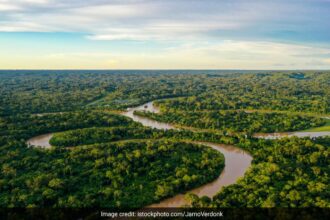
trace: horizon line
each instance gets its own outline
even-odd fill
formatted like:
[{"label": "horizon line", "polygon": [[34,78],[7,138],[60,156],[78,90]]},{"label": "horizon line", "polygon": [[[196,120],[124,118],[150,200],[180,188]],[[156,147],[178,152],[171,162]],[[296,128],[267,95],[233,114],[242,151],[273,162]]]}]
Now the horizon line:
[{"label": "horizon line", "polygon": [[0,71],[127,71],[131,70],[144,71],[330,71],[330,69],[188,69],[190,68],[184,69],[186,68],[170,69],[172,68],[167,69],[163,68],[159,69],[155,68],[156,69],[151,68],[139,69],[140,68],[134,69],[136,68],[126,69],[79,69],[70,68],[66,69],[0,69]]}]

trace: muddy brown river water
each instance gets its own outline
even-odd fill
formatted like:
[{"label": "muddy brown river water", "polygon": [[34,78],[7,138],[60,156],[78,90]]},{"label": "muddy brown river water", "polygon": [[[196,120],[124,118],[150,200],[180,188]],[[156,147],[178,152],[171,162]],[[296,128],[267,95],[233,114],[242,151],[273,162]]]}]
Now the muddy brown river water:
[{"label": "muddy brown river water", "polygon": [[254,134],[254,137],[258,138],[269,139],[277,139],[287,137],[293,137],[295,136],[300,138],[307,137],[313,138],[326,136],[330,136],[330,132],[326,131],[321,131],[323,132],[292,132],[274,133],[258,133]]},{"label": "muddy brown river water", "polygon": [[45,149],[50,148],[51,148],[51,146],[49,142],[53,135],[53,133],[48,133],[50,134],[45,134],[41,135],[31,138],[27,141],[27,143],[29,146],[45,148]]}]

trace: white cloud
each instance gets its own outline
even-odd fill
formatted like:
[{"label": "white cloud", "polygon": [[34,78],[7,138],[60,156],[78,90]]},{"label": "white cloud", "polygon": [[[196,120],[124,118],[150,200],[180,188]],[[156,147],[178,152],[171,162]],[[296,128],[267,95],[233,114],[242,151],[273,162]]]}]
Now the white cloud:
[{"label": "white cloud", "polygon": [[[88,39],[101,40],[115,40],[119,39],[140,40],[154,39],[158,40],[197,39],[215,36],[224,40],[227,33],[243,39],[248,35],[256,35],[260,32],[284,31],[288,29],[296,31],[302,29],[308,24],[314,23],[313,27],[319,26],[325,30],[329,27],[328,22],[323,22],[330,16],[326,14],[326,6],[324,10],[316,4],[308,4],[283,1],[247,1],[239,0],[231,1],[225,0],[221,1],[213,0],[202,1],[194,0],[188,2],[184,0],[170,0],[166,1],[156,0],[128,0],[124,1],[112,0],[99,0],[83,1],[73,0],[69,1],[59,0],[0,0],[0,21],[6,23],[6,27],[0,31],[24,30],[29,31],[39,31],[36,27],[40,27],[40,31],[44,31],[46,26],[51,31],[76,32],[88,33]],[[26,27],[17,28],[17,23],[26,24]],[[316,12],[319,16],[314,16]]]},{"label": "white cloud", "polygon": [[28,9],[26,7],[45,5],[52,3],[48,0],[0,0],[0,10],[2,9],[13,10],[20,10],[25,11],[23,10]]},{"label": "white cloud", "polygon": [[215,31],[219,29],[226,30],[238,29],[240,25],[236,23],[230,23],[216,22],[210,21],[206,23],[204,22],[196,22],[192,23],[183,21],[179,22],[167,22],[160,21],[156,22],[150,22],[139,28],[135,28],[133,25],[128,27],[122,28],[107,28],[101,31],[95,30],[95,34],[87,36],[88,39],[97,40],[122,40],[120,39],[129,40],[183,40],[194,39],[199,38],[201,34],[206,33],[210,31]]},{"label": "white cloud", "polygon": [[[259,69],[280,68],[284,69],[299,68],[329,68],[329,39],[319,45],[318,37],[326,39],[330,34],[330,18],[328,1],[322,0],[263,1],[255,0],[248,1],[242,0],[192,0],[188,1],[184,0],[92,0],[88,1],[74,0],[0,0],[0,32],[26,32],[74,32],[83,33],[87,39],[94,41],[89,44],[104,43],[95,41],[127,40],[138,41],[162,41],[162,46],[167,43],[181,46],[150,52],[146,49],[144,54],[127,49],[123,52],[119,49],[108,52],[98,52],[88,53],[84,52],[84,44],[78,51],[70,53],[51,53],[26,57],[16,57],[24,63],[21,67],[34,68],[52,64],[54,68],[184,68],[226,68]],[[300,38],[311,36],[311,40],[307,43]],[[144,51],[143,45],[136,51]],[[275,43],[278,42],[296,42],[296,44],[290,43]],[[7,59],[3,54],[2,62]],[[7,63],[15,64],[16,60]],[[307,46],[313,44],[321,46]]]},{"label": "white cloud", "polygon": [[10,4],[5,2],[1,2],[0,0],[0,12],[11,11],[16,11],[21,9],[22,8],[16,5]]},{"label": "white cloud", "polygon": [[32,31],[41,32],[48,32],[52,30],[49,27],[43,26],[40,24],[38,24],[30,22],[9,22],[11,23],[5,22],[1,22],[0,20],[0,32],[34,32]]}]

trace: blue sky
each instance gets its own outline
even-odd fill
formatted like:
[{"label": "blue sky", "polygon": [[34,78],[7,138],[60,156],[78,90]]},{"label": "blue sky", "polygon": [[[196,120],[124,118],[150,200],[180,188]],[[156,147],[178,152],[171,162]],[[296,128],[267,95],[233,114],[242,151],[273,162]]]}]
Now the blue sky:
[{"label": "blue sky", "polygon": [[330,69],[330,0],[230,0],[95,0],[83,1],[73,0],[69,1],[59,0],[0,0],[0,69]]}]

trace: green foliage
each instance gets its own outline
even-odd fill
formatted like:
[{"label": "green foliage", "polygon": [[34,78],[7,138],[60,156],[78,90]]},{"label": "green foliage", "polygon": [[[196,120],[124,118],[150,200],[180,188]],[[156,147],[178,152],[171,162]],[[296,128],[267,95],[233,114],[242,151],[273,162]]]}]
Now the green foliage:
[{"label": "green foliage", "polygon": [[16,72],[0,72],[0,115],[9,115],[21,113],[43,113],[69,111],[91,107],[103,107],[114,109],[124,109],[129,106],[142,104],[147,101],[159,98],[174,97],[191,94],[204,90],[204,86],[199,84],[198,79],[203,79],[203,77],[197,76],[192,79],[187,79],[187,75],[192,75],[167,72],[129,71],[119,71],[115,72],[111,71],[41,71],[20,71]]},{"label": "green foliage", "polygon": [[[69,150],[61,150],[45,151],[23,148],[18,150],[19,154],[14,156],[2,155],[0,158],[3,163],[0,178],[0,207],[26,207],[31,205],[41,207],[122,207],[139,208],[151,203],[210,181],[219,175],[224,165],[224,158],[219,152],[207,147],[181,142],[173,142],[166,140],[153,141],[143,140],[139,141],[129,141],[90,145],[86,147],[79,147]],[[175,175],[178,170],[184,170],[184,175]],[[189,167],[185,159],[188,155],[190,160]],[[209,162],[203,166],[205,160]]]},{"label": "green foliage", "polygon": [[275,141],[266,141],[260,140],[248,145],[241,144],[241,146],[252,152],[254,159],[252,167],[246,174],[244,178],[240,180],[236,184],[226,187],[215,196],[212,201],[206,202],[202,199],[195,197],[189,198],[192,205],[196,207],[325,207],[330,208],[329,174],[330,170],[329,158],[330,152],[329,147],[314,143],[310,140],[306,139],[291,138]]},{"label": "green foliage", "polygon": [[41,134],[52,132],[62,131],[79,128],[86,128],[96,126],[96,127],[117,126],[139,126],[139,124],[134,122],[128,118],[105,111],[96,111],[84,110],[86,111],[81,111],[61,113],[55,114],[33,115],[24,114],[14,115],[7,117],[0,118],[2,122],[0,125],[0,135],[1,133],[0,144],[1,142],[1,138],[11,137],[15,137],[17,140],[24,139]]},{"label": "green foliage", "polygon": [[162,106],[163,113],[161,114],[149,113],[151,112],[136,111],[135,114],[138,115],[151,118],[155,120],[191,127],[206,129],[216,129],[240,132],[278,132],[302,130],[312,127],[317,127],[325,124],[325,120],[316,117],[295,115],[284,113],[262,113],[256,112],[232,111],[180,111],[168,109]]},{"label": "green foliage", "polygon": [[330,113],[329,99],[330,95],[329,86],[330,76],[329,72],[305,72],[303,78],[292,77],[296,73],[282,72],[249,74],[225,73],[217,71],[117,71],[29,71],[19,72],[0,72],[0,116],[21,113],[35,113],[69,111],[89,107],[104,107],[114,109],[122,109],[156,99],[183,96],[191,96],[178,100],[169,102],[171,106],[186,111],[200,110],[257,109],[280,110],[299,112]]},{"label": "green foliage", "polygon": [[173,109],[186,111],[215,110],[235,110],[239,109],[248,110],[252,110],[257,109],[262,110],[299,112],[330,113],[330,90],[329,88],[330,76],[329,72],[319,73],[306,73],[304,80],[292,78],[286,73],[252,74],[240,75],[235,77],[211,79],[213,81],[207,83],[208,87],[207,92],[201,93],[197,95],[178,99],[159,101],[162,105]]},{"label": "green foliage", "polygon": [[[0,162],[0,206],[6,207],[122,207],[139,208],[162,199],[201,185],[214,179],[219,175],[224,165],[224,158],[222,154],[210,148],[185,142],[175,141],[176,137],[190,137],[192,132],[161,131],[144,127],[123,116],[113,114],[106,111],[76,111],[59,114],[31,115],[13,115],[9,117],[2,118],[1,131]],[[26,148],[25,139],[44,132],[54,132],[56,131],[65,131],[54,135],[52,143],[59,146],[48,150],[44,150],[36,148]],[[66,146],[76,146],[67,150]],[[181,169],[182,175],[176,175]],[[168,137],[174,140],[161,139]]]},{"label": "green foliage", "polygon": [[[191,144],[191,140],[233,144],[250,152],[254,159],[250,170],[237,183],[224,188],[212,199],[205,197],[187,196],[195,207],[330,207],[329,180],[329,138],[303,139],[291,138],[271,141],[254,139],[239,133],[267,132],[300,130],[325,124],[319,115],[330,113],[330,73],[308,71],[298,74],[294,72],[224,73],[217,71],[155,71],[112,71],[87,72],[81,71],[59,72],[52,71],[34,72],[22,72],[0,73],[0,207],[140,207],[209,182],[218,176],[224,165],[224,157],[212,149]],[[206,128],[210,130],[170,130],[164,131],[143,127],[129,119],[109,111],[123,109],[157,99],[174,97],[156,102],[163,114],[159,115],[142,112],[137,113],[159,120],[197,128]],[[55,146],[49,150],[27,147],[25,141],[33,136],[57,131],[50,142]]]},{"label": "green foliage", "polygon": [[116,141],[124,139],[137,139],[145,137],[146,135],[145,133],[139,132],[140,130],[136,128],[120,127],[115,128],[114,126],[109,128],[105,127],[95,127],[93,128],[88,128],[73,130],[68,131],[54,134],[54,135],[50,141],[50,145],[57,146],[66,147],[90,144],[107,142]]}]

